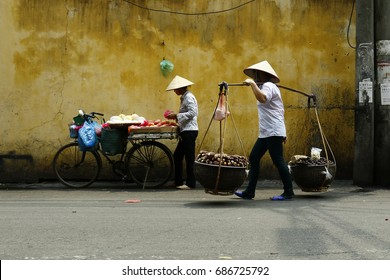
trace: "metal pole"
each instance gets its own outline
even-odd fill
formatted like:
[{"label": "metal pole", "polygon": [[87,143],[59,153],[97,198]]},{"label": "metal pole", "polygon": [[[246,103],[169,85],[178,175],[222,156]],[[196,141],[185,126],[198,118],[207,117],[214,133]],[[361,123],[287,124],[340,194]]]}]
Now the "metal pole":
[{"label": "metal pole", "polygon": [[375,47],[376,54],[375,58],[376,68],[376,83],[374,103],[375,116],[374,127],[374,183],[381,186],[390,187],[390,170],[389,166],[390,162],[390,81],[390,10],[390,0],[375,0],[374,4],[375,20],[374,24],[375,28]]},{"label": "metal pole", "polygon": [[374,103],[375,76],[374,57],[374,0],[356,0],[356,74],[355,131],[355,143],[353,169],[353,178],[354,184],[365,186],[374,184]]},{"label": "metal pole", "polygon": [[[316,104],[316,96],[313,94],[308,94],[301,91],[277,84],[278,87],[281,88],[297,93],[305,96],[308,97],[308,107],[312,107],[311,106],[310,100],[313,100],[314,106],[315,108]],[[247,84],[245,83],[229,83],[223,82],[218,85],[220,86],[224,85],[227,86],[247,86]],[[262,85],[264,83],[257,83],[259,82],[255,83],[258,85]]]}]

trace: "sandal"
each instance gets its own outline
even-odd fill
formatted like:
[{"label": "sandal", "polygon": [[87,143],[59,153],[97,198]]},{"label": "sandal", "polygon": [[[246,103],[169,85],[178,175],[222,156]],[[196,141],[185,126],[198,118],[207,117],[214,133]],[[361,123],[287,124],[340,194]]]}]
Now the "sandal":
[{"label": "sandal", "polygon": [[279,201],[292,200],[292,197],[288,197],[281,195],[277,195],[279,196],[274,196],[270,198],[271,200],[275,201]]}]

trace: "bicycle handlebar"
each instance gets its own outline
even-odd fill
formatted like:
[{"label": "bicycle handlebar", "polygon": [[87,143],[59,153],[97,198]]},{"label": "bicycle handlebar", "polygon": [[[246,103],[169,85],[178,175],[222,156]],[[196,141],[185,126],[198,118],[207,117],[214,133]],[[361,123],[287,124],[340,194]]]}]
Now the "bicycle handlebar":
[{"label": "bicycle handlebar", "polygon": [[91,112],[90,114],[94,115],[105,116],[103,115],[105,114],[96,112]]},{"label": "bicycle handlebar", "polygon": [[85,119],[90,118],[94,119],[92,118],[97,118],[96,115],[103,116],[105,115],[102,113],[96,112],[92,112],[88,114],[86,114],[83,110],[79,110],[79,115],[83,117]]}]

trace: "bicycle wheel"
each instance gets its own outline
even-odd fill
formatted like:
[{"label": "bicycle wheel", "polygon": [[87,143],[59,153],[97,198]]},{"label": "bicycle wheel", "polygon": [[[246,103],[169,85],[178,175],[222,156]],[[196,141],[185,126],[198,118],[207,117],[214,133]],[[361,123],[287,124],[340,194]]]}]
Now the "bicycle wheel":
[{"label": "bicycle wheel", "polygon": [[167,182],[171,177],[173,173],[173,157],[171,151],[162,143],[154,141],[143,141],[143,142],[135,144],[129,151],[126,156],[126,162],[127,172],[137,185],[144,187],[142,188],[148,187],[152,188],[161,186]]},{"label": "bicycle wheel", "polygon": [[56,175],[61,182],[67,186],[77,188],[86,187],[90,185],[97,180],[99,174],[102,166],[101,159],[97,152],[84,152],[80,151],[79,147],[77,142],[66,145],[60,148],[56,154],[53,160],[53,168]]}]

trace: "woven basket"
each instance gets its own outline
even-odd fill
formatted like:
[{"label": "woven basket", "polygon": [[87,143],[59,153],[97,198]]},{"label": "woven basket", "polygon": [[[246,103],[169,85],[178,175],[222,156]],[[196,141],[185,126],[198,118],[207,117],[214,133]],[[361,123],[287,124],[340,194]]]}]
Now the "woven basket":
[{"label": "woven basket", "polygon": [[246,168],[244,167],[221,166],[219,179],[219,183],[216,185],[217,178],[219,166],[218,165],[214,165],[202,163],[195,161],[194,170],[195,176],[198,182],[205,188],[205,192],[210,194],[217,195],[232,195],[244,182],[247,176]]},{"label": "woven basket", "polygon": [[[301,189],[304,192],[323,192],[327,191],[336,173],[336,164],[332,163],[334,164],[329,164],[329,168],[327,165],[308,165],[290,164],[290,166],[293,178],[296,183]],[[326,175],[323,173],[326,172],[325,166],[327,167],[329,172],[333,177],[330,179],[326,179]]]},{"label": "woven basket", "polygon": [[103,127],[100,141],[102,150],[104,154],[109,155],[113,155],[120,154],[124,152],[125,152],[127,143],[127,128],[123,129],[119,128],[104,128]]}]

